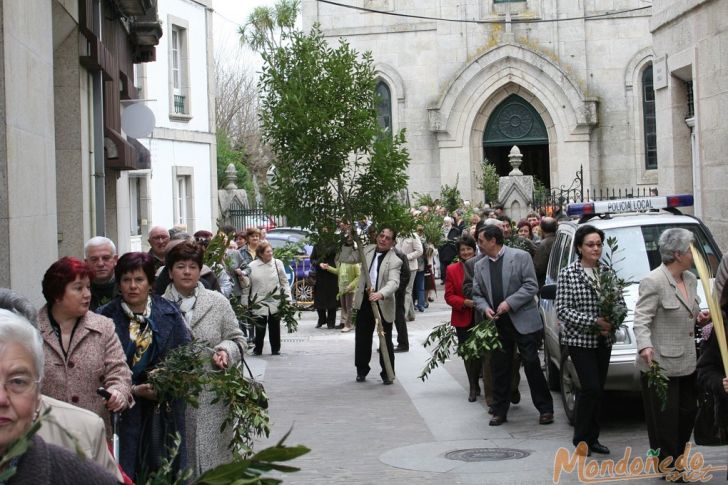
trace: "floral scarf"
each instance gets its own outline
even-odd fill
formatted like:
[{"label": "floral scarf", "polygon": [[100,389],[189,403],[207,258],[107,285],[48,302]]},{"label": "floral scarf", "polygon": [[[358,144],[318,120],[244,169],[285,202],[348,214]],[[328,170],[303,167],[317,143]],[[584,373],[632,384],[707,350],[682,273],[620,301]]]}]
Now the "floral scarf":
[{"label": "floral scarf", "polygon": [[197,287],[189,297],[186,297],[180,294],[175,288],[173,283],[170,283],[164,293],[163,297],[176,305],[182,314],[187,324],[188,328],[190,328],[198,293],[200,289],[204,289],[204,285],[198,281]]},{"label": "floral scarf", "polygon": [[140,314],[134,313],[129,307],[126,302],[122,301],[121,306],[123,312],[129,320],[129,332],[130,340],[125,351],[127,362],[132,371],[132,379],[133,383],[138,384],[143,374],[148,368],[150,364],[157,356],[156,340],[153,336],[157,333],[156,327],[150,318],[152,301],[151,296],[148,296],[144,313]]}]

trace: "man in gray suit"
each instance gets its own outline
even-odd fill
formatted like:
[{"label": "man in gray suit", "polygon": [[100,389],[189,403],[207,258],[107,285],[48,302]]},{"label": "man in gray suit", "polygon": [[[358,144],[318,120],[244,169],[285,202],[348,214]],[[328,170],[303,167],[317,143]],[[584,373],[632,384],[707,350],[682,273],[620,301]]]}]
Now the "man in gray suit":
[{"label": "man in gray suit", "polygon": [[536,306],[535,297],[538,287],[532,259],[527,252],[504,246],[503,230],[495,226],[485,226],[479,234],[479,245],[486,255],[475,265],[473,281],[473,298],[476,308],[489,318],[495,320],[503,350],[492,352],[491,361],[493,380],[493,417],[488,425],[499,426],[505,422],[510,403],[513,346],[518,346],[533,401],[540,414],[539,424],[549,424],[553,422],[553,402],[546,381],[542,372],[538,355],[538,348],[543,325]]},{"label": "man in gray suit", "polygon": [[358,310],[356,318],[355,337],[355,365],[357,369],[356,382],[364,382],[370,369],[369,363],[371,358],[372,338],[375,327],[375,321],[372,306],[377,305],[381,315],[387,349],[380,349],[380,364],[382,369],[380,375],[384,384],[393,384],[386,373],[381,352],[387,350],[394,370],[394,351],[392,341],[392,329],[395,316],[395,293],[399,286],[402,261],[395,253],[393,249],[397,233],[392,228],[384,227],[378,233],[375,244],[368,245],[364,250],[365,256],[365,264],[361,271],[368,271],[372,287],[370,293],[365,289],[366,275],[362,274],[360,278],[359,286],[355,294],[353,307]]}]

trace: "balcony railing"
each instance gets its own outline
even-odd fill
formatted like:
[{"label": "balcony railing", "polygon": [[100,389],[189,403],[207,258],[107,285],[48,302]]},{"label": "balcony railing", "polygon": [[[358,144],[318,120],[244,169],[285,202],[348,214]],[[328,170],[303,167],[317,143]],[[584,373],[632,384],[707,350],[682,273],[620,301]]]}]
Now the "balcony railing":
[{"label": "balcony railing", "polygon": [[184,114],[186,113],[185,104],[185,96],[179,95],[174,95],[174,112],[178,114]]}]

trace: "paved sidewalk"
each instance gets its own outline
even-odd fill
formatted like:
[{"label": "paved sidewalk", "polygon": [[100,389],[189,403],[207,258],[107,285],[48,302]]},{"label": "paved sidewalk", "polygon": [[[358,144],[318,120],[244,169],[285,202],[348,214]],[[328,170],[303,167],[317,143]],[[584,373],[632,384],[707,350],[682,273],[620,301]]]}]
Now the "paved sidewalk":
[{"label": "paved sidewalk", "polygon": [[[381,384],[375,342],[370,373],[365,383],[355,383],[354,350],[354,332],[342,333],[338,330],[315,329],[316,312],[303,312],[297,334],[284,334],[280,356],[271,356],[267,343],[262,357],[248,357],[254,373],[263,380],[270,398],[271,437],[256,444],[256,450],[273,444],[292,428],[287,444],[303,444],[313,451],[291,463],[301,468],[300,472],[282,476],[286,484],[535,484],[552,483],[554,456],[558,447],[570,447],[572,429],[566,422],[559,393],[553,393],[556,423],[544,426],[538,424],[538,413],[531,402],[525,377],[521,379],[522,402],[509,410],[508,422],[499,427],[488,427],[489,414],[482,399],[475,403],[467,403],[467,381],[462,362],[456,358],[434,371],[425,383],[417,378],[429,354],[421,345],[432,327],[448,319],[450,311],[441,300],[433,303],[425,313],[417,313],[417,321],[409,322],[410,352],[394,354],[397,379],[391,387]],[[628,445],[643,456],[648,447],[646,430],[640,412],[629,411],[641,406],[641,400],[630,397],[608,404],[616,417],[604,423],[601,441],[612,449],[611,459],[618,460]],[[504,455],[494,461],[463,461],[446,457],[451,451],[492,448],[502,454],[512,450],[515,457],[507,460]],[[703,448],[706,464],[725,465],[726,447]],[[562,475],[560,483],[578,483],[575,473]],[[666,482],[650,479],[639,479],[631,482],[645,484]],[[718,478],[725,479],[725,472],[718,472]]]}]

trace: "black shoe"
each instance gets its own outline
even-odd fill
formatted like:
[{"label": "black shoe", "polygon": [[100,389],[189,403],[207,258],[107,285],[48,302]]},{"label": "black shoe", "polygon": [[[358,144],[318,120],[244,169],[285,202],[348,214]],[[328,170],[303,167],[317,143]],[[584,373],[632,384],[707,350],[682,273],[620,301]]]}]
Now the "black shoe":
[{"label": "black shoe", "polygon": [[505,416],[494,416],[489,422],[489,426],[499,426],[506,422],[507,422],[507,420]]},{"label": "black shoe", "polygon": [[366,376],[362,375],[357,375],[356,378],[356,382],[364,382],[366,380]]},{"label": "black shoe", "polygon": [[517,389],[512,392],[510,401],[511,401],[512,404],[517,404],[520,402],[521,398],[520,391]]},{"label": "black shoe", "polygon": [[410,348],[406,347],[397,346],[393,351],[397,353],[407,352],[410,350],[408,349]]},{"label": "black shoe", "polygon": [[324,324],[324,323],[319,322],[315,327],[316,328],[322,328]]},{"label": "black shoe", "polygon": [[253,351],[253,355],[259,356],[262,355],[262,351],[254,350]]},{"label": "black shoe", "polygon": [[278,356],[280,355],[280,351],[276,351],[271,353],[273,354],[271,355]]},{"label": "black shoe", "polygon": [[471,387],[468,398],[468,402],[475,402],[477,399],[477,393],[475,389]]},{"label": "black shoe", "polygon": [[554,417],[553,413],[541,413],[539,419],[539,424],[541,425],[545,425],[550,424],[554,422]]},{"label": "black shoe", "polygon": [[393,381],[389,379],[383,379],[383,385],[392,385],[393,383]]},{"label": "black shoe", "polygon": [[602,444],[597,441],[596,440],[593,444],[589,445],[589,451],[594,453],[603,454],[610,454],[610,452],[609,448]]}]

